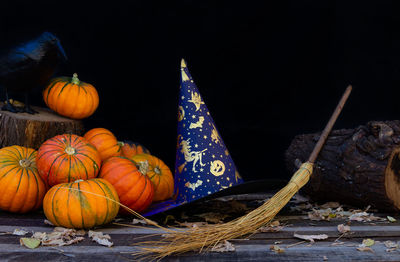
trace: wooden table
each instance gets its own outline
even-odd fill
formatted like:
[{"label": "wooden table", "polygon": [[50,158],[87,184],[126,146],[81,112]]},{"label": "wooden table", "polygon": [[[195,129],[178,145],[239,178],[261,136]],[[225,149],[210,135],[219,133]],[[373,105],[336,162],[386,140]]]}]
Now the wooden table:
[{"label": "wooden table", "polygon": [[[215,252],[197,253],[189,253],[164,259],[166,261],[294,261],[400,261],[400,248],[388,253],[383,242],[389,240],[396,242],[400,241],[400,223],[376,222],[374,224],[362,222],[351,222],[351,233],[338,239],[343,244],[337,245],[332,245],[341,235],[337,229],[337,225],[347,223],[348,219],[336,219],[329,221],[312,221],[304,218],[304,214],[300,215],[283,210],[277,218],[284,226],[282,230],[278,232],[257,233],[242,239],[231,240],[237,251],[220,253]],[[114,246],[110,248],[102,246],[92,241],[85,234],[85,240],[75,245],[56,247],[45,247],[41,246],[35,249],[29,249],[20,245],[19,240],[21,236],[17,236],[9,234],[0,234],[0,261],[98,261],[122,261],[133,260],[131,253],[136,249],[130,245],[138,241],[138,237],[155,233],[151,228],[140,229],[121,226],[111,224],[95,230],[110,234]],[[42,212],[38,212],[22,215],[0,212],[0,232],[13,232],[16,228],[37,232],[51,232],[54,228],[44,223],[45,218]],[[312,244],[293,237],[294,233],[308,235],[328,234],[329,238],[325,240],[318,240]],[[372,238],[376,243],[371,248],[373,252],[362,252],[355,249],[367,238]],[[276,253],[270,250],[271,245],[276,244],[285,249],[283,253]],[[122,223],[129,223],[133,218],[123,218]],[[387,214],[374,214],[385,218]],[[252,197],[242,197],[242,202]],[[400,219],[396,214],[391,214],[394,218]],[[30,232],[25,237],[31,236]]]}]

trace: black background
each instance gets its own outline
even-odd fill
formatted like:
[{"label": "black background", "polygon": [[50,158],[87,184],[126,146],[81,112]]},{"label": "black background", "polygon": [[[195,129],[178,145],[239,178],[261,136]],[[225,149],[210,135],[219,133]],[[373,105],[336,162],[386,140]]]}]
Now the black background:
[{"label": "black background", "polygon": [[[322,130],[347,85],[352,83],[354,90],[335,128],[354,128],[371,120],[400,119],[399,51],[400,47],[398,10],[391,1],[192,1],[99,1],[93,2],[51,1],[2,1],[0,20],[0,47],[5,48],[21,41],[32,38],[47,30],[58,36],[69,58],[69,62],[60,68],[58,75],[71,75],[76,71],[81,80],[93,84],[99,92],[100,104],[96,113],[84,122],[86,128],[103,127],[110,129],[120,140],[128,139],[142,143],[174,169],[180,58],[185,58],[190,71],[241,174],[246,181],[267,178],[290,178],[284,166],[284,153],[295,134],[315,132]],[[34,104],[44,106],[39,89],[32,93]]]}]

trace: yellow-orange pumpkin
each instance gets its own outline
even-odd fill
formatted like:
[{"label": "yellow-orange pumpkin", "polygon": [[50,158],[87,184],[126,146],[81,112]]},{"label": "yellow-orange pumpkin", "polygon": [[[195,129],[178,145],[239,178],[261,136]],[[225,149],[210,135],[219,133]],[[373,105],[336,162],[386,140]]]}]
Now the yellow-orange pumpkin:
[{"label": "yellow-orange pumpkin", "polygon": [[150,178],[153,183],[155,192],[153,202],[165,200],[172,197],[174,188],[174,181],[172,173],[168,166],[160,159],[152,155],[146,154],[137,154],[131,158],[137,165],[139,171],[146,175]]},{"label": "yellow-orange pumpkin", "polygon": [[95,178],[87,180],[76,180],[75,182],[59,184],[52,187],[45,196],[43,203],[43,209],[47,219],[55,225],[70,228],[90,228],[108,223],[112,221],[118,213],[119,209],[119,199],[117,193],[112,185],[104,179]]},{"label": "yellow-orange pumpkin", "polygon": [[21,213],[25,213],[38,208],[41,207],[46,191],[46,186],[40,177],[37,170],[35,160],[37,153],[34,149],[18,146],[11,146],[0,149],[0,209],[12,212]]},{"label": "yellow-orange pumpkin", "polygon": [[[154,189],[152,183],[148,177],[139,172],[134,162],[127,158],[118,156],[116,157],[111,157],[104,162],[100,172],[99,177],[103,178],[111,183],[115,188],[118,194],[121,203],[135,211],[139,212],[145,210],[152,202],[154,193]],[[122,207],[121,212],[123,213],[127,213]]]},{"label": "yellow-orange pumpkin", "polygon": [[101,160],[100,155],[95,147],[88,141],[84,138],[73,134],[62,134],[49,139],[42,144],[39,149],[36,161],[39,173],[42,178],[50,187],[60,183],[72,182],[79,179],[89,179],[94,178],[98,175],[101,164]]},{"label": "yellow-orange pumpkin", "polygon": [[90,84],[80,81],[76,73],[72,77],[59,77],[52,79],[47,87],[43,90],[43,98],[46,105],[60,115],[75,119],[81,119],[86,118],[93,114],[97,108],[99,103],[99,97],[95,87]]},{"label": "yellow-orange pumpkin", "polygon": [[121,146],[121,155],[125,157],[130,158],[137,154],[141,154],[143,153],[150,154],[150,151],[142,145],[138,143],[130,141],[129,141],[118,142]]},{"label": "yellow-orange pumpkin", "polygon": [[121,146],[117,139],[111,131],[107,129],[103,128],[94,128],[90,130],[83,136],[85,137],[89,142],[95,146],[99,153],[101,157],[102,161],[103,161],[113,156],[120,156],[121,154]]}]

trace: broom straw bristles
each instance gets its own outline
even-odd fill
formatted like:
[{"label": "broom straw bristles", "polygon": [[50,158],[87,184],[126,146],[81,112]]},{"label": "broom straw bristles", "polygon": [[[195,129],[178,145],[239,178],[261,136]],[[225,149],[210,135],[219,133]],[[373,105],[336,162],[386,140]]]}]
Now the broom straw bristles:
[{"label": "broom straw bristles", "polygon": [[211,248],[225,240],[234,239],[247,234],[253,233],[261,227],[267,225],[285,205],[286,205],[296,192],[307,183],[312,173],[313,164],[306,161],[293,176],[287,185],[261,206],[244,216],[223,224],[206,225],[188,229],[171,232],[165,235],[163,239],[156,241],[148,241],[139,243],[141,249],[134,254],[137,258],[148,259],[154,259],[158,260],[170,255],[182,253],[189,251],[197,250],[202,251],[204,247]]}]

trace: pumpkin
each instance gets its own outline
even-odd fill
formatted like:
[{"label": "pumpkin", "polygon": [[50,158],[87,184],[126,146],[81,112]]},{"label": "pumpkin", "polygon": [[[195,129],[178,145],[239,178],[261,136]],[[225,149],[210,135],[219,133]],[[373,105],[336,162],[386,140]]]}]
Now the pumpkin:
[{"label": "pumpkin", "polygon": [[150,151],[142,145],[138,143],[130,141],[125,141],[123,142],[119,142],[121,146],[121,152],[122,156],[129,158],[130,158],[137,154],[141,154],[143,153],[150,154]]},{"label": "pumpkin", "polygon": [[19,146],[11,146],[0,149],[0,209],[11,212],[24,213],[40,208],[46,192],[46,186],[40,177],[37,170],[35,160],[37,153],[37,151],[33,149]]},{"label": "pumpkin", "polygon": [[48,107],[60,115],[75,119],[82,119],[91,116],[97,108],[99,103],[99,97],[95,87],[90,84],[80,81],[76,73],[72,77],[59,77],[52,79],[42,93],[44,101]]},{"label": "pumpkin", "polygon": [[100,155],[95,147],[88,141],[84,138],[73,134],[62,134],[49,139],[41,145],[38,151],[36,162],[40,176],[50,187],[60,183],[72,182],[79,179],[89,179],[94,178],[98,175],[101,164],[101,160]]},{"label": "pumpkin", "polygon": [[148,154],[137,154],[131,158],[137,165],[139,171],[146,175],[150,178],[153,183],[155,191],[153,201],[160,201],[165,200],[172,197],[174,188],[174,179],[171,171],[167,165],[160,159],[152,155]]},{"label": "pumpkin", "polygon": [[117,216],[119,209],[119,200],[118,195],[114,188],[110,183],[103,179],[96,178],[87,180],[79,180],[69,183],[64,183],[53,186],[47,193],[44,198],[43,204],[43,208],[46,218],[55,225],[70,228],[90,228],[111,222]]},{"label": "pumpkin", "polygon": [[110,157],[115,156],[120,156],[121,154],[121,146],[117,139],[112,132],[104,128],[94,128],[90,130],[83,136],[90,142],[90,143],[94,145],[100,154],[102,161],[103,161]]},{"label": "pumpkin", "polygon": [[[100,172],[99,177],[103,178],[111,183],[115,188],[118,194],[121,203],[135,211],[139,212],[145,210],[152,202],[154,193],[154,189],[152,183],[148,177],[139,172],[134,162],[127,158],[118,156],[116,157],[111,157],[104,162]],[[122,213],[127,213],[124,209],[120,209]]]}]

